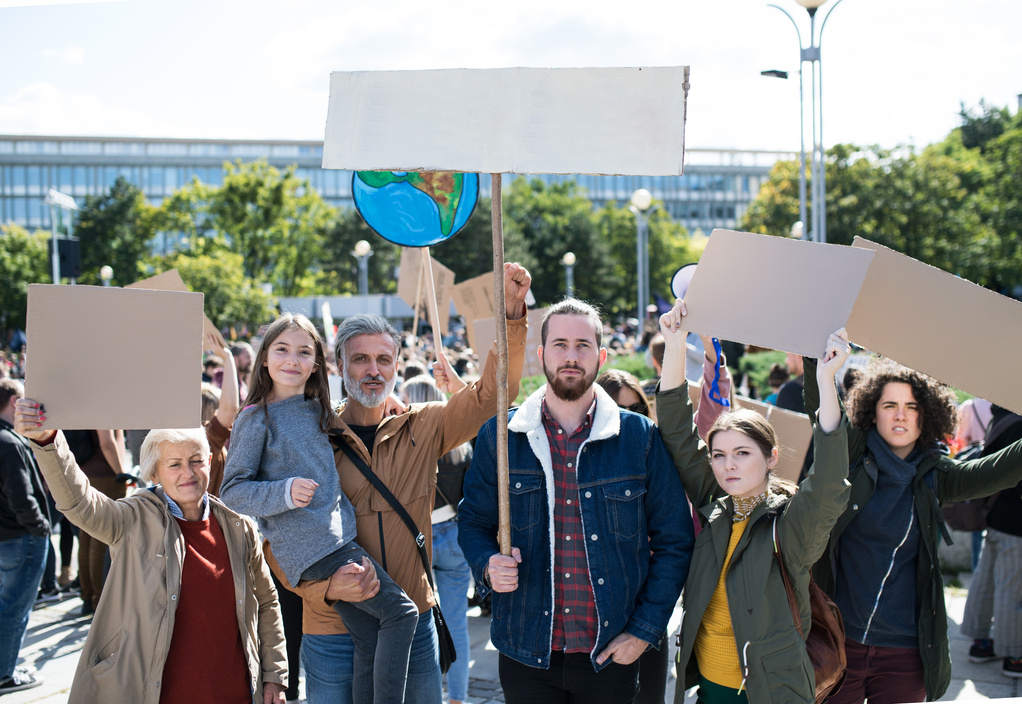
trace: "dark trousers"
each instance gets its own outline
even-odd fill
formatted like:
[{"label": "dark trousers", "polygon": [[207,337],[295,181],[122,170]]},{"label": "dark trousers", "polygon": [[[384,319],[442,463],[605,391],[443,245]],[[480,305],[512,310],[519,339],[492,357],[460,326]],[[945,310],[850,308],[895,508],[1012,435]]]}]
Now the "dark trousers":
[{"label": "dark trousers", "polygon": [[271,572],[271,576],[278,593],[278,599],[282,618],[285,640],[288,665],[288,687],[285,693],[286,700],[297,700],[299,696],[299,681],[300,651],[302,642],[303,626],[303,602],[301,597],[288,589],[277,579],[276,575]]},{"label": "dark trousers", "polygon": [[926,695],[922,663],[918,649],[875,646],[866,646],[846,637],[847,674],[839,690],[827,698],[827,704],[860,704],[867,700],[871,704],[900,704],[910,702],[922,702],[926,700]]},{"label": "dark trousers", "polygon": [[524,665],[502,654],[499,655],[499,676],[507,704],[629,704],[633,702],[638,690],[638,662],[627,665],[611,663],[596,673],[588,653],[571,653],[553,652],[549,669],[545,670]]},{"label": "dark trousers", "polygon": [[665,700],[667,680],[669,669],[669,642],[665,637],[659,650],[650,648],[643,653],[638,660],[639,668],[639,692],[634,704],[664,704]]},{"label": "dark trousers", "polygon": [[302,580],[328,579],[342,566],[352,562],[360,564],[364,556],[373,562],[380,585],[378,593],[369,599],[358,603],[334,602],[333,607],[341,617],[354,643],[354,675],[353,704],[370,704],[375,701],[386,702],[404,701],[411,645],[419,620],[418,608],[396,582],[354,541],[350,542],[317,562],[302,573]]}]

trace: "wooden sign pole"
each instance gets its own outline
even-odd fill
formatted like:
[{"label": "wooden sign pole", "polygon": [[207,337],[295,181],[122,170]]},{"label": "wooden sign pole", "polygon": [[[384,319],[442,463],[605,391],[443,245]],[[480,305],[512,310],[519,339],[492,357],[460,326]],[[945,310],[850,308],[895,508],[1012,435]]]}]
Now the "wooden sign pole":
[{"label": "wooden sign pole", "polygon": [[[422,247],[422,263],[425,270],[425,279],[427,286],[426,298],[427,312],[431,319],[430,323],[433,331],[435,360],[438,364],[443,352],[442,329],[440,329],[438,305],[436,299],[436,291],[431,260],[428,247]],[[447,383],[442,386],[438,384],[438,388],[446,393],[449,389]]]},{"label": "wooden sign pole", "polygon": [[504,279],[504,254],[502,224],[502,174],[494,172],[491,176],[492,228],[494,271],[494,300],[498,362],[496,373],[497,411],[497,442],[496,446],[498,503],[498,538],[501,555],[511,556],[509,490],[508,435],[508,351]]},{"label": "wooden sign pole", "polygon": [[414,307],[413,338],[413,344],[417,341],[418,333],[418,327],[420,311],[420,301],[422,301],[423,268],[420,261],[418,273]]}]

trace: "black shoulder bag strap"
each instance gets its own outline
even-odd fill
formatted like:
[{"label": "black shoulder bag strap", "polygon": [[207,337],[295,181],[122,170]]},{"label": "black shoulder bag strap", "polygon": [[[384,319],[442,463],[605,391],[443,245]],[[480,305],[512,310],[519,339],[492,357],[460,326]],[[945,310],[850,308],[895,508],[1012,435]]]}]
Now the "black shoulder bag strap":
[{"label": "black shoulder bag strap", "polygon": [[338,444],[345,454],[391,506],[407,526],[412,535],[418,550],[431,590],[436,594],[432,576],[430,563],[425,547],[425,537],[407,511],[392,493],[364,461],[343,439],[339,439]]}]

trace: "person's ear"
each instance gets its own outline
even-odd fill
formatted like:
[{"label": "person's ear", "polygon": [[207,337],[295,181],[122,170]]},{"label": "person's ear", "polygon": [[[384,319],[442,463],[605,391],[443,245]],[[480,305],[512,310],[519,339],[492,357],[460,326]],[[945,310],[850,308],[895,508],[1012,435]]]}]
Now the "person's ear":
[{"label": "person's ear", "polygon": [[600,349],[598,369],[603,367],[607,357],[608,353],[607,349],[605,347],[601,347]]},{"label": "person's ear", "polygon": [[541,344],[537,349],[537,356],[539,360],[541,365],[543,365],[544,361],[543,355],[544,353],[544,348]]},{"label": "person's ear", "polygon": [[778,463],[779,459],[779,448],[773,447],[771,450],[770,456],[767,459],[767,468],[771,471],[775,468]]}]

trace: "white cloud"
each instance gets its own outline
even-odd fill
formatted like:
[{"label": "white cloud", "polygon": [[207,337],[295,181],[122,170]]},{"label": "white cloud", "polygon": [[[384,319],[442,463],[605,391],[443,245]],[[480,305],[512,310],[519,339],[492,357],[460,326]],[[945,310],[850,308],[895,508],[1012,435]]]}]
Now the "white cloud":
[{"label": "white cloud", "polygon": [[145,136],[168,134],[173,128],[148,111],[108,104],[96,96],[79,91],[63,91],[48,82],[37,82],[19,89],[12,95],[0,99],[0,122],[9,134],[104,135]]},{"label": "white cloud", "polygon": [[62,50],[48,49],[43,49],[42,54],[45,58],[56,59],[64,63],[69,66],[76,66],[82,64],[85,58],[85,52],[81,47],[73,45],[67,47]]}]

